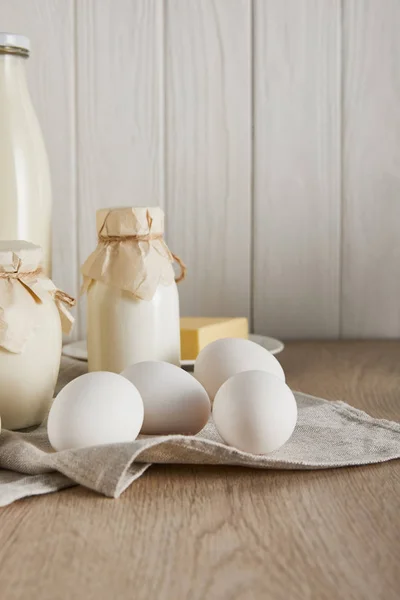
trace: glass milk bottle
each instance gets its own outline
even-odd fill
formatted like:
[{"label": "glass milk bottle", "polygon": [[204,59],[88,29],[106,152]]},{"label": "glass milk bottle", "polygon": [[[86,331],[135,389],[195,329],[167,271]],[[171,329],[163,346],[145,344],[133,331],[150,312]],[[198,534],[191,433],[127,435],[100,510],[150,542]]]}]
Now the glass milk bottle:
[{"label": "glass milk bottle", "polygon": [[67,309],[75,302],[71,297],[57,289],[42,269],[42,252],[39,246],[23,241],[0,241],[0,414],[3,427],[7,429],[18,429],[40,424],[46,415],[52,400],[60,365],[62,338],[62,331],[68,334],[74,320]]},{"label": "glass milk bottle", "polygon": [[42,247],[44,254],[44,265],[47,273],[51,275],[51,191],[48,161],[41,130],[30,97],[26,79],[25,68],[26,60],[29,56],[29,40],[23,36],[0,32],[0,240],[28,240]]},{"label": "glass milk bottle", "polygon": [[183,271],[179,280],[183,278],[185,267],[169,250],[163,239],[164,223],[164,212],[158,207],[102,209],[97,212],[98,246],[83,265],[84,289],[87,293],[87,335],[89,371],[105,370],[119,373],[131,364],[149,360],[165,361],[180,366],[180,336],[179,301],[172,263],[177,259]]}]

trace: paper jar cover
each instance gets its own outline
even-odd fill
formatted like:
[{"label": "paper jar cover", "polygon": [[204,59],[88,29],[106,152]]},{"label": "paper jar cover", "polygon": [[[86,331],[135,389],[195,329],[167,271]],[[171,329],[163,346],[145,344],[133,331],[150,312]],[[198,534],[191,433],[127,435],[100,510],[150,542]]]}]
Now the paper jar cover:
[{"label": "paper jar cover", "polygon": [[70,333],[74,320],[68,309],[76,303],[71,297],[57,289],[53,283],[44,273],[41,267],[42,255],[41,248],[30,243],[22,241],[1,241],[0,246],[0,346],[12,353],[21,353],[30,337],[37,326],[37,305],[50,300],[55,301],[59,314],[63,332]]},{"label": "paper jar cover", "polygon": [[87,291],[93,281],[100,281],[108,285],[131,293],[135,298],[143,300],[151,300],[160,284],[167,286],[172,284],[174,280],[174,271],[172,265],[174,258],[162,237],[164,229],[164,213],[159,207],[135,208],[100,209],[97,213],[97,222],[98,244],[95,250],[87,259],[83,265],[81,271],[84,278],[82,292]]}]

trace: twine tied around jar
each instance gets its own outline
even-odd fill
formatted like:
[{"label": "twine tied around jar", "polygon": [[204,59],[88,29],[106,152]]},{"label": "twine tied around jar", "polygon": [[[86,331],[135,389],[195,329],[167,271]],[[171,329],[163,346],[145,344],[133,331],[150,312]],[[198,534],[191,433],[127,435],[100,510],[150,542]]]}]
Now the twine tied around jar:
[{"label": "twine tied around jar", "polygon": [[25,272],[19,271],[19,267],[17,267],[17,270],[12,272],[0,271],[0,278],[7,279],[14,279],[35,278],[43,274],[44,272],[42,267],[38,267],[38,268],[32,271],[27,271]]},{"label": "twine tied around jar", "polygon": [[[36,312],[37,305],[53,301],[59,315],[62,331],[67,334],[71,331],[75,319],[69,311],[75,304],[75,299],[55,286],[53,282],[48,277],[42,267],[33,265],[30,271],[29,261],[25,265],[19,257],[14,255],[14,259],[11,265],[12,271],[6,271],[3,265],[0,271],[0,347],[14,353],[22,352],[34,328],[37,319]],[[26,294],[15,294],[16,289],[19,285],[26,290]],[[18,301],[18,312],[14,309]],[[34,301],[28,299],[29,295]]]},{"label": "twine tied around jar", "polygon": [[[116,242],[118,243],[126,241],[143,242],[150,242],[156,240],[163,240],[163,233],[155,234],[150,233],[141,235],[141,234],[134,235],[120,236],[105,236],[100,233],[98,237],[98,242],[106,244]],[[168,249],[172,259],[171,262],[175,262],[179,265],[180,269],[180,274],[175,278],[175,282],[179,283],[186,278],[187,268],[185,264],[180,258],[180,257],[173,253]],[[149,230],[151,228],[151,224],[152,220],[150,216]]]},{"label": "twine tied around jar", "polygon": [[74,307],[76,304],[76,300],[65,292],[61,291],[63,290],[56,289],[53,293],[54,298],[56,302],[60,302],[64,304],[70,308]]},{"label": "twine tied around jar", "polygon": [[[164,213],[159,207],[121,207],[98,209],[96,217],[96,225],[98,240],[96,248],[88,257],[81,268],[83,279],[81,294],[87,293],[93,282],[97,281],[118,290],[129,293],[137,300],[151,301],[159,286],[168,286],[175,282],[180,283],[186,276],[186,267],[180,257],[170,251],[164,239]],[[180,272],[175,273],[173,266],[174,261],[180,268]]]},{"label": "twine tied around jar", "polygon": [[[24,283],[24,279],[31,280],[44,275],[44,271],[41,266],[31,271],[19,271],[18,264],[17,270],[12,272],[0,271],[0,278],[5,279],[13,279],[20,280],[23,285]],[[50,290],[56,302],[61,302],[70,308],[75,307],[76,301],[73,297],[59,289],[55,288],[54,290]]]}]

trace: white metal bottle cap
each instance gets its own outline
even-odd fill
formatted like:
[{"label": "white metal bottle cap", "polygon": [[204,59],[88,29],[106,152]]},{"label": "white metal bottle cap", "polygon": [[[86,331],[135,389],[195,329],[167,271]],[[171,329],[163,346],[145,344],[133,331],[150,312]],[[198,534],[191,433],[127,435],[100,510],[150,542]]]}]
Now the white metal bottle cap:
[{"label": "white metal bottle cap", "polygon": [[0,32],[0,46],[5,47],[9,47],[22,49],[28,52],[30,51],[30,41],[27,37],[22,35],[4,32]]}]

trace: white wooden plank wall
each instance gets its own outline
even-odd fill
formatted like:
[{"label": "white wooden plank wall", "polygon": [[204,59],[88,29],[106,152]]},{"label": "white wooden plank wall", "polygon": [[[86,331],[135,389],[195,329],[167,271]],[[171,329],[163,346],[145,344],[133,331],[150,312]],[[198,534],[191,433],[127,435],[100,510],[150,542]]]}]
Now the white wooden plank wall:
[{"label": "white wooden plank wall", "polygon": [[245,0],[169,0],[165,5],[166,40],[165,60],[166,123],[166,206],[168,229],[168,240],[174,252],[180,254],[189,267],[187,279],[180,286],[182,310],[185,314],[213,316],[220,314],[250,316],[251,188],[251,3]]},{"label": "white wooden plank wall", "polygon": [[343,206],[343,271],[342,332],[345,337],[400,337],[400,102],[400,2],[396,0],[365,0],[361,2],[345,2],[343,15],[344,31],[344,91]]},{"label": "white wooden plank wall", "polygon": [[340,252],[340,0],[255,0],[254,134],[254,237],[255,241],[254,284],[254,325],[257,332],[287,337],[338,337],[339,330]]},{"label": "white wooden plank wall", "polygon": [[[248,315],[257,332],[290,338],[325,337],[400,337],[400,37],[400,5],[398,0],[112,0],[0,0],[0,30],[24,33],[32,39],[32,55],[28,63],[30,87],[46,139],[52,171],[54,199],[54,280],[65,290],[76,295],[79,283],[79,265],[95,245],[95,209],[103,206],[161,204],[167,213],[167,237],[170,247],[188,263],[189,273],[180,290],[183,314]],[[75,336],[85,333],[85,307],[81,302]]]}]

